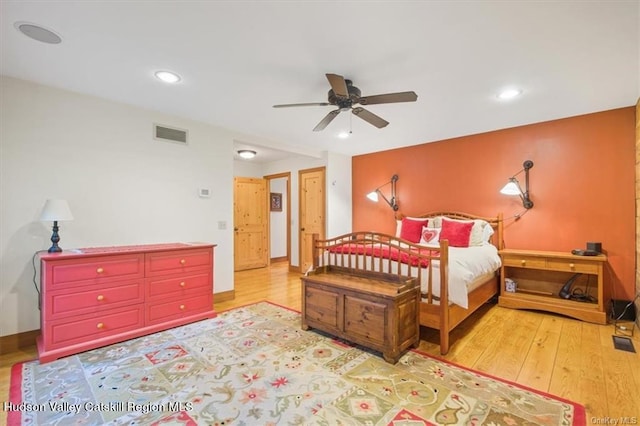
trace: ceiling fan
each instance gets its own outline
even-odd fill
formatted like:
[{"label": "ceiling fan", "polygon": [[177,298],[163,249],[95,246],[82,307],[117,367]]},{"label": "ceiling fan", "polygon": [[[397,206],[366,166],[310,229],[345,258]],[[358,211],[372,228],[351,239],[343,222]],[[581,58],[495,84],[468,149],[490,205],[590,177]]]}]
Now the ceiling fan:
[{"label": "ceiling fan", "polygon": [[406,102],[412,102],[417,100],[417,94],[413,91],[383,94],[370,96],[361,96],[361,90],[353,85],[352,81],[336,74],[325,74],[331,88],[328,93],[328,102],[303,103],[293,104],[282,104],[272,106],[275,108],[298,107],[303,106],[325,106],[334,105],[339,108],[329,112],[315,127],[312,131],[321,131],[341,112],[350,110],[353,114],[378,128],[382,128],[390,124],[386,120],[365,109],[360,106],[354,107],[354,105],[367,105],[391,103]]}]

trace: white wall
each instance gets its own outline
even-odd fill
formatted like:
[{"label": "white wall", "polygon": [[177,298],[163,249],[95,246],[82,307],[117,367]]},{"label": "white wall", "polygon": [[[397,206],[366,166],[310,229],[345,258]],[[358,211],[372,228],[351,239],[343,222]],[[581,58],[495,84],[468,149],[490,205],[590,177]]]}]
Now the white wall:
[{"label": "white wall", "polygon": [[278,178],[269,180],[270,184],[269,193],[282,193],[282,211],[278,212],[272,211],[270,213],[270,258],[281,258],[286,257],[287,253],[287,188],[287,178]]},{"label": "white wall", "polygon": [[[0,205],[0,336],[9,335],[39,328],[38,301],[32,278],[34,272],[31,263],[33,253],[50,247],[51,223],[39,222],[40,211],[47,198],[63,198],[69,201],[75,220],[61,223],[61,247],[67,249],[80,247],[194,241],[215,243],[215,293],[233,289],[233,140],[237,135],[219,128],[154,112],[5,77],[0,77]],[[152,138],[153,122],[189,130],[189,146],[157,141]],[[212,198],[198,198],[198,188],[211,188]],[[226,230],[218,230],[218,222],[226,222]]]},{"label": "white wall", "polygon": [[243,177],[262,178],[263,174],[262,170],[263,168],[261,164],[252,162],[249,160],[234,160],[233,165],[233,169],[234,177]]},{"label": "white wall", "polygon": [[331,213],[327,215],[327,236],[330,237],[342,235],[346,233],[352,232],[352,158],[344,155],[332,153],[327,153],[327,211]]}]

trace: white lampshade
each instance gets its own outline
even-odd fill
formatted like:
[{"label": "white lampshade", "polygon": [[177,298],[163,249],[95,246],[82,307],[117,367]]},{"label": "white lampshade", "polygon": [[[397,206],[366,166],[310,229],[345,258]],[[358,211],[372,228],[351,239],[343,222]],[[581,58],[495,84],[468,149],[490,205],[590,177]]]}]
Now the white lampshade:
[{"label": "white lampshade", "polygon": [[500,194],[501,193],[505,195],[521,195],[522,193],[521,189],[520,188],[513,178],[500,190]]},{"label": "white lampshade", "polygon": [[66,200],[56,199],[48,199],[43,208],[40,218],[41,221],[67,221],[74,220],[68,204]]},{"label": "white lampshade", "polygon": [[374,202],[378,202],[379,198],[378,199],[378,194],[377,190],[375,191],[373,191],[367,194],[367,198]]}]

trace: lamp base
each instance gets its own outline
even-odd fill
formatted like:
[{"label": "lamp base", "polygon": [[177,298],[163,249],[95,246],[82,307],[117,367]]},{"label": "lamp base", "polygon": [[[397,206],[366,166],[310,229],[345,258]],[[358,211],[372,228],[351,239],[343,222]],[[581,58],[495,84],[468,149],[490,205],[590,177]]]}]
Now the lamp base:
[{"label": "lamp base", "polygon": [[53,232],[51,238],[52,245],[48,250],[49,253],[55,253],[62,252],[62,247],[61,249],[58,245],[59,240],[60,242],[60,238],[58,232],[59,231],[58,222],[54,220],[53,225]]}]

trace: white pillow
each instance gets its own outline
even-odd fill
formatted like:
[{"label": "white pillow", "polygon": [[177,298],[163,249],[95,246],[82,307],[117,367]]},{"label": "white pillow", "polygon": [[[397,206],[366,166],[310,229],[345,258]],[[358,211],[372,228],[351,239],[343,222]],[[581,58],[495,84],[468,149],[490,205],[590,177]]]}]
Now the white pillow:
[{"label": "white pillow", "polygon": [[482,235],[483,240],[483,244],[490,244],[490,239],[493,234],[494,234],[494,230],[492,226],[487,223],[487,224],[483,229],[483,237]]}]

